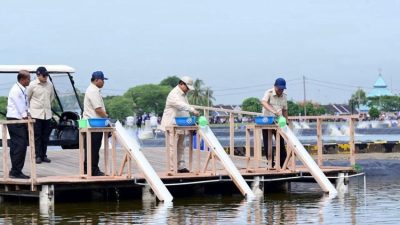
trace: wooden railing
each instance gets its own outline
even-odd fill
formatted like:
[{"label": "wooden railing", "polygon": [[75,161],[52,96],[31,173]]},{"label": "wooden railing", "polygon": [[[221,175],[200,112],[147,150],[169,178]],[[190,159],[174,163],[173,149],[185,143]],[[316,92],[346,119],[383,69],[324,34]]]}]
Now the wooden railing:
[{"label": "wooden railing", "polygon": [[[323,162],[323,144],[322,125],[323,121],[330,120],[336,121],[339,120],[344,120],[348,121],[349,125],[349,143],[350,149],[349,160],[351,165],[355,165],[355,140],[354,136],[355,132],[355,122],[359,117],[356,115],[342,115],[340,116],[293,116],[289,117],[289,126],[292,127],[292,122],[296,120],[303,121],[308,121],[313,120],[317,122],[317,152],[317,163],[321,166]],[[204,115],[208,118],[210,111],[224,112],[229,114],[229,129],[230,133],[229,150],[229,154],[233,157],[235,146],[234,142],[235,130],[235,125],[234,121],[235,115],[258,116],[263,115],[262,113],[258,113],[254,112],[233,110],[219,108],[200,106],[194,105],[193,107],[199,110],[203,110]]]},{"label": "wooden railing", "polygon": [[31,179],[30,177],[31,185],[31,189],[34,190],[37,177],[36,174],[35,152],[34,135],[34,130],[33,125],[35,121],[34,119],[29,119],[27,120],[14,120],[0,121],[0,123],[2,126],[2,138],[3,160],[3,175],[5,179],[10,177],[9,176],[9,171],[10,171],[8,166],[9,152],[7,138],[8,129],[7,125],[12,124],[27,124],[28,130],[28,141],[30,152],[30,169]]}]

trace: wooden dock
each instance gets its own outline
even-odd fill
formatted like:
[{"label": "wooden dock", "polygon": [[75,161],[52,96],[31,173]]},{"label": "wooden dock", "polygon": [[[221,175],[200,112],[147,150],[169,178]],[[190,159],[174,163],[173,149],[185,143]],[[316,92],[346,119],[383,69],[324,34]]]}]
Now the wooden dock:
[{"label": "wooden dock", "polygon": [[[53,184],[54,185],[61,184],[66,185],[70,184],[72,188],[76,188],[77,183],[83,185],[90,183],[95,183],[99,184],[108,182],[133,181],[131,186],[135,186],[134,182],[143,183],[144,179],[143,175],[136,166],[135,163],[131,162],[130,176],[127,169],[121,174],[115,176],[85,177],[79,175],[79,149],[71,149],[69,150],[48,150],[48,157],[53,161],[49,163],[36,164],[37,177],[36,182],[37,186]],[[183,183],[187,181],[210,179],[221,178],[219,177],[229,178],[226,172],[217,160],[215,173],[210,171],[203,173],[184,173],[171,175],[166,169],[165,148],[145,148],[142,151],[164,183],[175,182],[178,180]],[[246,157],[233,156],[232,159],[244,177],[262,176],[266,179],[272,178],[293,177],[309,174],[306,168],[301,166],[296,167],[296,171],[288,170],[279,170],[262,168],[250,170],[246,169]],[[31,185],[30,180],[8,178],[4,178],[2,167],[0,167],[0,175],[1,193],[4,194],[8,190],[29,189]],[[328,175],[336,175],[339,173],[355,173],[352,167],[331,167],[322,167],[322,170]],[[122,149],[117,149],[117,165],[121,164],[125,153]],[[112,171],[104,171],[104,152],[100,152],[100,167],[107,175]],[[23,172],[28,175],[30,175],[29,169],[31,164],[27,156]],[[208,151],[200,151],[203,162],[208,155]],[[188,158],[188,153],[184,155]],[[1,149],[0,154],[3,154]]]}]

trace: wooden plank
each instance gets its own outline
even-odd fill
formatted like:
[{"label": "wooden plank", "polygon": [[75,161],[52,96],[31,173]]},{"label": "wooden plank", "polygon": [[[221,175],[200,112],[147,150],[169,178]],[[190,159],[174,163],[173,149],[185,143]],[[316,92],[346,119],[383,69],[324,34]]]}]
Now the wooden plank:
[{"label": "wooden plank", "polygon": [[353,167],[355,164],[355,132],[355,123],[354,118],[351,118],[349,122],[350,124],[350,138],[349,142],[350,148],[350,163]]},{"label": "wooden plank", "polygon": [[317,157],[318,155],[317,160],[319,166],[323,165],[323,144],[322,137],[323,139],[322,130],[322,123],[321,118],[318,118],[317,121]]},{"label": "wooden plank", "polygon": [[230,155],[234,155],[234,132],[235,134],[234,127],[234,114],[232,113],[230,113],[229,121],[230,127]]},{"label": "wooden plank", "polygon": [[2,127],[2,137],[3,155],[3,176],[5,179],[9,178],[8,158],[9,150],[8,151],[7,139],[7,125],[3,124]]}]

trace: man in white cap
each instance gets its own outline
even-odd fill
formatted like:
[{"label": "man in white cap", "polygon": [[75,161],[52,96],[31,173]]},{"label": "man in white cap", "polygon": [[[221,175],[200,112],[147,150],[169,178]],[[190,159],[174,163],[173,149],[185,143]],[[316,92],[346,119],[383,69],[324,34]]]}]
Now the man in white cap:
[{"label": "man in white cap", "polygon": [[[191,106],[188,102],[187,98],[187,94],[190,90],[194,90],[193,83],[193,79],[187,76],[182,76],[177,86],[171,90],[167,98],[165,108],[163,114],[160,129],[164,131],[167,126],[171,126],[175,124],[175,117],[185,117],[190,116],[190,112],[197,116],[201,114]],[[190,171],[185,167],[184,155],[184,149],[185,147],[184,142],[185,134],[178,134],[178,140],[171,140],[173,141],[177,141],[178,170],[179,173],[186,173]]]}]

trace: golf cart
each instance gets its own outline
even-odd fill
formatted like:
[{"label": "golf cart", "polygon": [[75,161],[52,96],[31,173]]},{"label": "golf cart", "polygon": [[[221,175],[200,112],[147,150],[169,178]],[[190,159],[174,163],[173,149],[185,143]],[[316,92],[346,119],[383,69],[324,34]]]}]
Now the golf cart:
[{"label": "golf cart", "polygon": [[72,75],[75,71],[73,68],[63,65],[0,65],[0,73],[7,74],[16,81],[18,72],[21,70],[28,70],[31,74],[31,78],[32,80],[36,78],[36,69],[40,66],[45,66],[49,73],[49,80],[53,83],[55,94],[55,99],[52,104],[52,108],[53,116],[51,124],[51,131],[49,145],[59,145],[64,149],[78,148],[79,146],[78,124],[77,120],[79,120],[83,111],[79,96],[75,87]]}]

